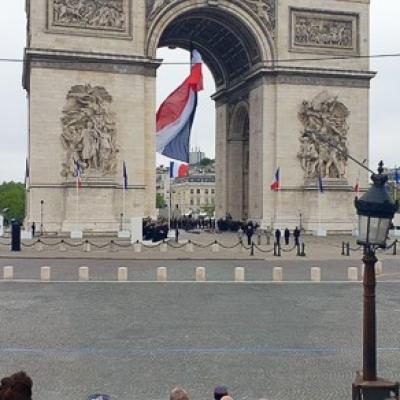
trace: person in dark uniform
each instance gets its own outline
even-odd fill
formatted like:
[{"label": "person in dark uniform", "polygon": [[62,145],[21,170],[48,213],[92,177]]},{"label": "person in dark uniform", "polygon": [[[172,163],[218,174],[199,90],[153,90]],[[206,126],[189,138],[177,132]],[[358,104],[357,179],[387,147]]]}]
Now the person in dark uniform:
[{"label": "person in dark uniform", "polygon": [[247,225],[245,231],[248,240],[248,244],[249,246],[252,245],[252,237],[254,233],[254,227],[252,222],[250,221]]},{"label": "person in dark uniform", "polygon": [[285,245],[289,245],[290,236],[290,232],[288,228],[286,228],[284,232],[285,244]]},{"label": "person in dark uniform", "polygon": [[36,226],[35,222],[32,222],[31,229],[32,233],[32,237],[35,237]]},{"label": "person in dark uniform", "polygon": [[293,233],[295,244],[297,247],[300,243],[300,235],[301,233],[298,227],[296,225],[296,227]]},{"label": "person in dark uniform", "polygon": [[276,245],[277,243],[280,247],[281,233],[280,229],[276,229],[275,233]]}]

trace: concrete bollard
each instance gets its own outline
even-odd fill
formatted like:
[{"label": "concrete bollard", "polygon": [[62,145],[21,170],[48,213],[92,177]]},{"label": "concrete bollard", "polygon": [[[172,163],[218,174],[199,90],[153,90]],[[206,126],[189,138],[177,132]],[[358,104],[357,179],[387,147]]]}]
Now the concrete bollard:
[{"label": "concrete bollard", "polygon": [[3,279],[6,280],[10,280],[14,279],[14,267],[12,266],[4,266],[3,269]]},{"label": "concrete bollard", "polygon": [[166,253],[168,251],[168,247],[167,243],[162,243],[160,246],[160,252],[162,253]]},{"label": "concrete bollard", "polygon": [[133,248],[134,246],[134,252],[137,253],[141,253],[142,249],[142,247],[141,243],[135,242]]},{"label": "concrete bollard", "polygon": [[124,267],[119,267],[118,270],[118,281],[127,281],[128,279],[128,268]]},{"label": "concrete bollard", "polygon": [[160,267],[158,268],[157,269],[157,281],[163,282],[167,281],[167,268],[165,267]]},{"label": "concrete bollard", "polygon": [[375,266],[376,275],[382,275],[383,273],[383,265],[382,261],[378,261]]},{"label": "concrete bollard", "polygon": [[282,282],[283,280],[283,269],[280,267],[274,267],[273,270],[273,281],[278,282]]},{"label": "concrete bollard", "polygon": [[311,281],[316,282],[320,282],[321,280],[321,268],[319,267],[312,267],[311,270]]},{"label": "concrete bollard", "polygon": [[190,242],[189,241],[186,245],[185,250],[186,248],[186,252],[190,252],[190,253],[194,251],[193,244]]},{"label": "concrete bollard", "polygon": [[88,281],[89,279],[89,268],[85,266],[83,266],[79,268],[79,281]]},{"label": "concrete bollard", "polygon": [[196,270],[196,281],[198,282],[202,282],[206,281],[206,269],[203,267],[197,267]]},{"label": "concrete bollard", "polygon": [[51,268],[46,266],[42,267],[41,268],[41,281],[50,281],[51,273]]},{"label": "concrete bollard", "polygon": [[356,267],[349,267],[348,270],[348,280],[351,281],[358,281],[358,268]]},{"label": "concrete bollard", "polygon": [[90,252],[91,250],[91,246],[89,242],[85,242],[84,245],[84,252]]},{"label": "concrete bollard", "polygon": [[42,252],[44,249],[43,243],[40,241],[38,241],[36,246],[36,250],[39,252]]},{"label": "concrete bollard", "polygon": [[212,252],[214,253],[218,253],[220,250],[220,245],[218,243],[214,243],[211,247],[212,247]]},{"label": "concrete bollard", "polygon": [[245,281],[245,268],[243,267],[236,267],[234,271],[234,278],[235,282],[241,282]]},{"label": "concrete bollard", "polygon": [[66,245],[64,241],[61,241],[60,245],[59,246],[59,250],[60,252],[64,252],[67,251]]}]

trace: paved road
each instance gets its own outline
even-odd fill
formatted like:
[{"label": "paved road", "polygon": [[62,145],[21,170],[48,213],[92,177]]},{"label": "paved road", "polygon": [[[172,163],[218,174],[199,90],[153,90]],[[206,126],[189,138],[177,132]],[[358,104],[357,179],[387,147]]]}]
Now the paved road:
[{"label": "paved road", "polygon": [[[52,260],[44,259],[0,259],[0,268],[11,264],[15,269],[15,278],[20,279],[40,279],[40,266],[52,266],[52,280],[61,281],[69,280],[76,281],[78,277],[78,266],[89,266],[90,272],[90,279],[96,281],[113,281],[117,279],[117,269],[122,266],[128,267],[129,281],[155,281],[157,267],[164,266],[168,267],[168,279],[174,281],[195,281],[195,268],[202,266],[207,268],[207,280],[214,281],[232,281],[234,276],[234,266],[246,266],[246,281],[272,281],[272,268],[278,266],[283,267],[284,280],[295,281],[310,281],[310,267],[315,266],[322,267],[322,281],[347,281],[347,268],[351,266],[361,267],[361,261],[345,259],[320,261],[300,260],[286,260],[282,259],[265,261],[256,260],[252,261],[244,260],[149,260],[112,260],[56,259]],[[384,274],[377,279],[381,281],[390,280],[400,280],[400,263],[395,259],[388,259],[383,261],[384,269]]]},{"label": "paved road", "polygon": [[[156,400],[167,399],[169,390],[176,384],[181,384],[188,389],[193,400],[210,399],[213,385],[226,383],[231,389],[235,399],[318,400],[349,399],[355,370],[361,366],[361,326],[362,288],[359,284],[295,285],[248,284],[140,283],[117,284],[109,283],[33,283],[1,282],[0,287],[0,377],[23,367],[32,375],[35,383],[35,398],[42,400],[67,399],[85,399],[89,393],[99,391],[111,394],[113,400],[149,399]],[[400,309],[399,283],[382,283],[378,286],[379,344],[379,373],[387,378],[400,379],[400,349],[398,332]]]}]

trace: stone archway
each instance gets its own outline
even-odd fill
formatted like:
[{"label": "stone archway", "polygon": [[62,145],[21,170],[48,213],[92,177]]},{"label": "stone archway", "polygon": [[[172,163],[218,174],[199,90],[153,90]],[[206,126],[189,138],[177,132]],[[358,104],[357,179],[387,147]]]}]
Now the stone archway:
[{"label": "stone archway", "polygon": [[[323,226],[329,231],[351,231],[355,221],[352,187],[360,173],[359,168],[331,150],[327,151],[320,142],[326,135],[359,159],[368,159],[368,142],[369,86],[374,74],[369,71],[369,1],[314,0],[278,0],[82,0],[76,4],[67,0],[27,0],[28,36],[24,67],[24,86],[28,93],[29,122],[28,159],[30,173],[27,222],[40,221],[41,203],[46,205],[45,230],[67,231],[79,226],[83,230],[106,231],[118,230],[123,203],[122,168],[125,160],[129,179],[126,195],[126,212],[128,219],[155,215],[155,111],[156,72],[161,62],[155,57],[158,46],[198,47],[214,76],[217,90],[213,97],[216,108],[216,215],[223,218],[229,211],[239,218],[247,216],[264,226],[296,226],[301,213],[303,227],[310,231],[316,229],[321,213]],[[319,202],[313,169],[317,159],[326,167],[324,201]],[[80,212],[76,212],[76,179],[73,172],[74,161],[82,161],[84,186],[79,199]],[[271,180],[278,166],[282,175],[282,190],[278,198],[269,188]],[[92,134],[93,153],[88,157],[83,137]],[[361,171],[360,187],[368,187],[368,175]],[[237,179],[241,180],[239,196],[233,192]]]}]

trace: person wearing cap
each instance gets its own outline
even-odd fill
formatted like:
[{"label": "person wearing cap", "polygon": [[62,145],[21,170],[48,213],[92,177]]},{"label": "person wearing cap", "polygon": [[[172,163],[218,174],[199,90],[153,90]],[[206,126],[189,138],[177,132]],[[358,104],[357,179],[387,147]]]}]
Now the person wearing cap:
[{"label": "person wearing cap", "polygon": [[214,399],[217,400],[223,400],[221,399],[225,396],[228,396],[228,391],[227,387],[223,386],[217,386],[214,391]]},{"label": "person wearing cap", "polygon": [[187,393],[182,387],[178,386],[178,387],[173,388],[170,394],[170,400],[189,400],[188,394]]}]

